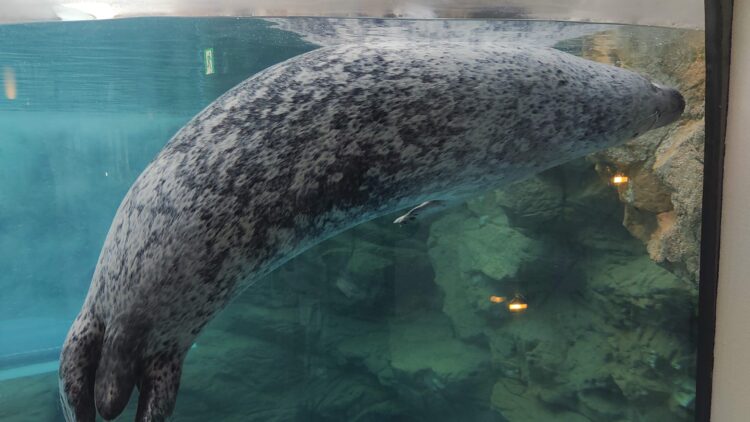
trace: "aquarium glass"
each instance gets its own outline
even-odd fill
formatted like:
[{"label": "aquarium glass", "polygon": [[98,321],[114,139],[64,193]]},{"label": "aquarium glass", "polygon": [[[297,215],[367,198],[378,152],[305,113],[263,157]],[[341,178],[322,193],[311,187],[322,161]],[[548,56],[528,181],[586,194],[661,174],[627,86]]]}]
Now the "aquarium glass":
[{"label": "aquarium glass", "polygon": [[[56,373],[60,346],[83,300],[106,234],[118,206],[133,181],[179,128],[225,91],[262,69],[325,45],[410,39],[466,43],[506,42],[551,47],[596,61],[634,70],[681,91],[688,105],[681,120],[624,144],[497,189],[403,227],[392,223],[399,213],[359,225],[306,251],[242,293],[203,331],[188,354],[174,416],[175,421],[692,421],[694,412],[697,297],[703,156],[704,52],[702,31],[656,27],[511,20],[409,20],[313,18],[154,18],[0,25],[0,284],[0,421],[62,421]],[[135,396],[120,420],[134,419]]]}]

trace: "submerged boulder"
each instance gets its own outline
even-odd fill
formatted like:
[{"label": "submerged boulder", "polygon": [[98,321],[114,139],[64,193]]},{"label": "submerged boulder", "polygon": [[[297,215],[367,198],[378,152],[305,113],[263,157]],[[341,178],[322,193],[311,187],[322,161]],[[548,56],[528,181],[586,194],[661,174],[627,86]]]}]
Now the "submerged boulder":
[{"label": "submerged boulder", "polygon": [[502,209],[496,205],[489,215],[476,216],[467,210],[460,209],[445,215],[430,225],[429,254],[435,273],[434,281],[440,288],[443,294],[443,312],[449,317],[458,336],[464,339],[470,339],[482,335],[486,324],[485,319],[492,314],[498,304],[491,301],[490,297],[511,297],[518,286],[519,281],[517,277],[522,267],[531,262],[539,245],[517,230],[510,227]]},{"label": "submerged boulder", "polygon": [[[698,283],[702,188],[703,184],[705,67],[703,31],[677,31],[649,28],[631,29],[627,31],[611,31],[584,38],[582,52],[584,57],[603,62],[627,67],[652,77],[657,81],[677,87],[686,99],[686,109],[681,120],[674,125],[651,131],[624,145],[595,154],[590,157],[602,177],[609,178],[616,172],[623,172],[631,180],[619,188],[620,200],[625,204],[626,214],[623,225],[646,244],[651,258],[679,276]],[[660,42],[652,42],[656,36]]]}]

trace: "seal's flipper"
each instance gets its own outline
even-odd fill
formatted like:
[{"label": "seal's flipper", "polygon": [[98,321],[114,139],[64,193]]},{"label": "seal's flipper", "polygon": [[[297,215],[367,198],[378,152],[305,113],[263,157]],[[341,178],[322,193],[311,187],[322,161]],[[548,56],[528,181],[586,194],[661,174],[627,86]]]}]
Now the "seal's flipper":
[{"label": "seal's flipper", "polygon": [[136,422],[147,422],[164,421],[173,412],[180,381],[183,360],[181,356],[158,355],[146,368],[139,389],[139,394]]},{"label": "seal's flipper", "polygon": [[412,209],[405,214],[395,219],[392,223],[402,225],[414,220],[418,217],[423,217],[447,208],[447,202],[442,200],[430,200],[423,203]]},{"label": "seal's flipper", "polygon": [[101,354],[96,372],[94,394],[96,407],[102,417],[107,420],[114,419],[123,411],[129,400],[139,376],[142,365],[140,365],[143,346],[148,336],[148,327],[142,318],[135,318],[131,316],[120,316],[108,324],[105,330],[104,339]]},{"label": "seal's flipper", "polygon": [[101,358],[96,372],[95,391],[95,398],[96,408],[104,419],[109,420],[116,418],[124,409],[135,386],[136,378],[136,352],[130,348],[127,343],[118,339],[116,335],[111,337],[108,332],[105,339]]},{"label": "seal's flipper", "polygon": [[61,403],[66,421],[71,422],[95,422],[96,414],[94,396],[95,374],[101,351],[104,333],[104,325],[96,319],[88,312],[79,314],[70,330],[63,346],[60,361],[59,378]]}]

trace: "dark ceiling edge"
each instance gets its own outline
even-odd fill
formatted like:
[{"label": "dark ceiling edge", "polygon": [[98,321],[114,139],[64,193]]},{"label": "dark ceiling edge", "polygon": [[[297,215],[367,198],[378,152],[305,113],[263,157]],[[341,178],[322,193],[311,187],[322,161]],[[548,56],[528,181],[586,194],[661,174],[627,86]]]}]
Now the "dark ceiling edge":
[{"label": "dark ceiling edge", "polygon": [[723,175],[728,96],[733,0],[705,0],[706,34],[705,44],[706,58],[705,148],[704,165],[703,210],[701,236],[700,272],[698,319],[698,338],[696,388],[696,404],[695,421],[700,422],[709,422],[711,417],[712,383],[718,278]]}]

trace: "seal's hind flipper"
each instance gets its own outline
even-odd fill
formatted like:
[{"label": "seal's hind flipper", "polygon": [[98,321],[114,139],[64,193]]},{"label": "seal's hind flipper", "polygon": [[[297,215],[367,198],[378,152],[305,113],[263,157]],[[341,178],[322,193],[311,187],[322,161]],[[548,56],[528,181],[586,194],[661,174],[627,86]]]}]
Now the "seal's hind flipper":
[{"label": "seal's hind flipper", "polygon": [[95,392],[95,401],[97,409],[104,419],[109,420],[116,418],[123,411],[129,400],[137,380],[138,365],[141,349],[140,345],[143,341],[143,334],[124,324],[116,323],[106,328],[100,361],[96,371]]},{"label": "seal's hind flipper", "polygon": [[410,210],[405,214],[397,218],[392,222],[395,224],[404,225],[411,221],[412,221],[419,217],[423,217],[442,210],[448,206],[446,201],[440,200],[431,200],[425,202]]},{"label": "seal's hind flipper", "polygon": [[139,387],[139,394],[136,422],[145,422],[164,421],[173,412],[180,381],[183,360],[183,356],[160,354],[147,365]]},{"label": "seal's hind flipper", "polygon": [[101,352],[104,332],[104,325],[93,317],[90,312],[82,312],[76,319],[68,334],[61,353],[59,373],[59,391],[65,419],[69,422],[95,422],[96,414],[94,396],[95,374]]}]

